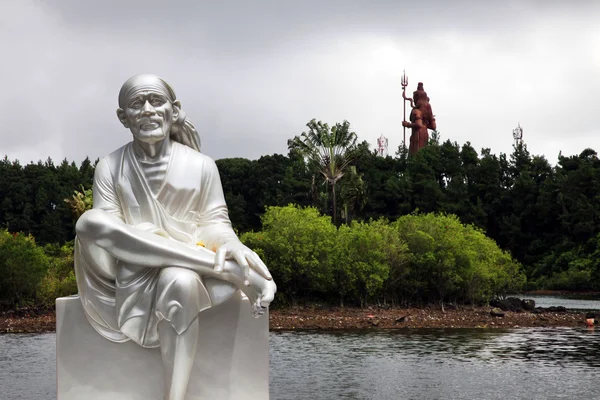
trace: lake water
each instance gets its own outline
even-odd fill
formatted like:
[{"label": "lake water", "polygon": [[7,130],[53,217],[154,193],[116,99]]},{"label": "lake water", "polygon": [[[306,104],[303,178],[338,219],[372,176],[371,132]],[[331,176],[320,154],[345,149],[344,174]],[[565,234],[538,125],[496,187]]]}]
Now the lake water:
[{"label": "lake water", "polygon": [[[364,399],[600,399],[600,387],[598,381],[600,362],[600,330],[561,328],[524,328],[508,330],[460,329],[434,329],[330,333],[302,332],[272,333],[270,337],[271,374],[270,378],[271,396],[272,400]],[[55,334],[19,335],[0,335],[0,399],[46,400],[55,399]]]},{"label": "lake water", "polygon": [[543,307],[545,308],[553,306],[563,306],[568,309],[579,310],[600,310],[600,298],[592,298],[589,296],[577,296],[573,295],[569,296],[554,296],[532,295],[519,295],[516,297],[522,298],[533,299],[536,303],[536,307]]}]

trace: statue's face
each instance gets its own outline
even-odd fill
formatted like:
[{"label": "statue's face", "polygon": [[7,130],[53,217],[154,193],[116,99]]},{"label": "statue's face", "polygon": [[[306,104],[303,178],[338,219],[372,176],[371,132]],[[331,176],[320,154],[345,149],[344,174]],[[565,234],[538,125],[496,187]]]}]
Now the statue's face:
[{"label": "statue's face", "polygon": [[121,121],[126,128],[129,128],[135,138],[146,143],[155,143],[168,137],[172,126],[178,116],[179,110],[179,106],[177,101],[173,103],[160,91],[150,87],[141,87],[133,92],[127,99],[124,105],[124,109],[119,109],[117,113]]}]

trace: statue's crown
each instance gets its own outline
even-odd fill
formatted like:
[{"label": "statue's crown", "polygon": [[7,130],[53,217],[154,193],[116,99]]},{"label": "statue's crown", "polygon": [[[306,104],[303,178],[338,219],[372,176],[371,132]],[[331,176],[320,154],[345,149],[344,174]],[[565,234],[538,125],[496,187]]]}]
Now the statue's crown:
[{"label": "statue's crown", "polygon": [[420,99],[425,99],[429,100],[429,99],[426,92],[424,91],[423,84],[422,82],[419,82],[417,88],[417,90],[413,92],[413,99],[416,101]]}]

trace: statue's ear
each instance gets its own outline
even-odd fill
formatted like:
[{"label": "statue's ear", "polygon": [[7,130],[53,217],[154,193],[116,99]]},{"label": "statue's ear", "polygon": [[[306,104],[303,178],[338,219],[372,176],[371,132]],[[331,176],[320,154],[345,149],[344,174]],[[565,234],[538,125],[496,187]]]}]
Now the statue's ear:
[{"label": "statue's ear", "polygon": [[123,125],[124,127],[128,129],[127,120],[125,116],[125,113],[123,109],[119,108],[116,112],[119,120]]},{"label": "statue's ear", "polygon": [[173,113],[173,122],[177,121],[178,119],[180,114],[181,106],[180,102],[177,100],[176,100],[172,103]]}]

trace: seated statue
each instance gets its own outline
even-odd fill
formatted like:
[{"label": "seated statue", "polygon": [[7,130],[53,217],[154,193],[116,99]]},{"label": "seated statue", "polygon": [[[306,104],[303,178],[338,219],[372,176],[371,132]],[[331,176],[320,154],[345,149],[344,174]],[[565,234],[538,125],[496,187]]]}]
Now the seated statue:
[{"label": "seated statue", "polygon": [[146,348],[160,347],[165,374],[165,400],[183,400],[185,395],[198,344],[202,345],[197,317],[200,312],[223,303],[240,289],[249,299],[255,317],[263,314],[274,297],[276,286],[266,266],[255,253],[242,244],[232,229],[217,168],[213,160],[200,152],[200,139],[194,127],[186,117],[172,88],[157,75],[135,75],[124,83],[119,94],[117,115],[122,124],[133,133],[133,140],[100,161],[96,167],[93,190],[93,209],[85,212],[76,224],[75,267],[78,290],[86,316],[96,331],[108,340],[121,343],[131,340]]}]

